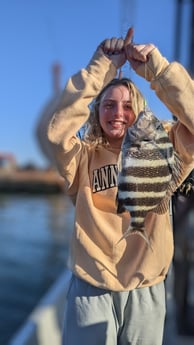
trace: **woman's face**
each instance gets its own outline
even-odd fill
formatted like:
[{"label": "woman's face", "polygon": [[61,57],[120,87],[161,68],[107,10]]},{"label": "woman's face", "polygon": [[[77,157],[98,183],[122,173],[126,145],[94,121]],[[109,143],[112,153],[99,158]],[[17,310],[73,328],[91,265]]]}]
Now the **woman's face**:
[{"label": "woman's face", "polygon": [[132,109],[131,104],[131,96],[128,88],[122,85],[117,85],[115,86],[111,86],[106,90],[102,96],[99,107],[99,121],[105,135],[108,141],[112,147],[121,147],[122,140],[128,127],[132,125],[135,120],[135,115]]}]

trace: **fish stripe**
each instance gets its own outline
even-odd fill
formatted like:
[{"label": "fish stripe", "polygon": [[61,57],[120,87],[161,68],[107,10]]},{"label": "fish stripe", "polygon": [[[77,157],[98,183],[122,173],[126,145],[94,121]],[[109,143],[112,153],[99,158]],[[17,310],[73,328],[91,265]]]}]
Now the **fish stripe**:
[{"label": "fish stripe", "polygon": [[165,184],[164,181],[155,183],[155,181],[153,184],[153,179],[150,179],[151,182],[149,183],[145,183],[145,180],[144,183],[138,183],[138,187],[137,186],[137,183],[119,183],[119,187],[118,185],[120,191],[136,191],[137,189],[138,188],[138,191],[142,192],[145,191],[152,191],[156,192],[161,191],[166,191],[166,187],[168,186],[169,180],[168,182],[167,180]]},{"label": "fish stripe", "polygon": [[[145,200],[144,192],[136,190],[137,191],[122,191],[122,192],[121,196],[122,195],[121,199],[125,199],[126,201],[126,196],[127,196],[132,199],[134,198],[138,198],[138,199],[142,197],[142,195]],[[149,191],[145,191],[146,196],[148,199],[151,198],[155,198],[157,194],[158,198],[163,198],[165,195],[164,191],[155,192]]]},{"label": "fish stripe", "polygon": [[126,158],[122,163],[123,169],[126,169],[126,167],[145,166],[145,167],[156,166],[158,167],[163,166],[167,166],[166,163],[166,158],[162,157],[157,157],[157,159],[148,159],[148,156],[147,158],[146,154],[144,158],[138,157],[126,157]]},{"label": "fish stripe", "polygon": [[142,210],[140,210],[136,210],[138,211],[131,211],[130,213],[131,217],[138,217],[139,220],[141,217],[142,221],[145,217],[147,213],[147,211],[145,210],[140,211]]},{"label": "fish stripe", "polygon": [[137,166],[139,167],[135,166],[127,167],[123,168],[121,174],[120,178],[122,179],[122,176],[129,175],[131,175],[135,177],[141,176],[145,178],[147,177],[151,177],[149,178],[156,176],[154,177],[163,176],[169,176],[169,171],[168,167],[161,165],[163,166],[154,166],[156,167],[150,166]]},{"label": "fish stripe", "polygon": [[150,177],[136,176],[122,176],[122,179],[119,179],[119,181],[118,185],[125,183],[128,184],[130,183],[135,184],[143,184],[141,183],[147,184],[158,183],[160,184],[165,183],[171,179],[171,176],[164,176],[164,174],[161,178],[161,176]]},{"label": "fish stripe", "polygon": [[137,230],[138,228],[140,232],[141,230],[142,232],[143,225],[144,227],[144,222],[143,221],[139,221],[138,223],[138,219],[136,219],[131,222],[131,226]]},{"label": "fish stripe", "polygon": [[146,206],[144,205],[131,205],[130,208],[130,215],[132,211],[133,212],[137,212],[138,210],[142,210],[147,212],[148,211],[151,209],[154,209],[149,207],[151,206],[147,205]]},{"label": "fish stripe", "polygon": [[[154,205],[149,206],[151,205],[144,206],[146,205],[141,205],[137,204],[139,205],[130,205],[130,214],[133,219],[133,216],[137,213],[135,212],[142,211],[146,212],[146,215],[148,211],[155,209]],[[127,208],[125,208],[124,203],[123,201],[122,208],[123,206],[122,211],[121,211],[117,213],[121,213],[127,211]],[[121,206],[121,204],[118,205]]]},{"label": "fish stripe", "polygon": [[[141,160],[143,159],[148,160],[156,160],[161,159],[165,160],[166,159],[166,155],[158,150],[160,149],[158,148],[151,148],[151,151],[150,149],[148,150],[144,149],[144,151],[140,152],[138,149],[125,154],[126,160],[129,157],[133,159],[133,158]],[[171,156],[170,154],[169,152],[169,156]]]},{"label": "fish stripe", "polygon": [[151,198],[152,197],[147,198],[143,198],[143,197],[136,199],[137,198],[132,198],[126,197],[128,198],[123,198],[118,201],[121,203],[122,203],[122,205],[128,206],[137,205],[142,206],[146,204],[146,206],[155,206],[155,205],[160,203],[161,199],[161,197],[157,197]]}]

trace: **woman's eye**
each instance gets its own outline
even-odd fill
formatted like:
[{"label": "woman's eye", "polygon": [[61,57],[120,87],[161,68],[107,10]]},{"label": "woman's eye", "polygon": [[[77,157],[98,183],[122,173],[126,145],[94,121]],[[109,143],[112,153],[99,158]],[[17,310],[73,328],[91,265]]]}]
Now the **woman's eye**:
[{"label": "woman's eye", "polygon": [[124,109],[128,110],[132,110],[132,108],[130,104],[126,104],[125,106],[124,104]]},{"label": "woman's eye", "polygon": [[113,106],[113,104],[111,103],[106,103],[105,106],[105,108],[112,108]]}]

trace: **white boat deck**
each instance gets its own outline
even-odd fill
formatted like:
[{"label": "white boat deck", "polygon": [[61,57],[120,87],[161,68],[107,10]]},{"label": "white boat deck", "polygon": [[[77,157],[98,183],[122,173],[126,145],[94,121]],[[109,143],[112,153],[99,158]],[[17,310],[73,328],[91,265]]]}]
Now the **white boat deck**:
[{"label": "white boat deck", "polygon": [[[51,288],[31,314],[26,322],[23,326],[12,339],[8,345],[46,345],[50,344],[61,345],[61,337],[62,327],[64,308],[67,290],[71,275],[70,271],[65,271]],[[164,340],[163,345],[194,345],[194,337],[181,336],[177,333],[175,321],[175,310],[171,291],[172,287],[172,275],[168,275],[170,277],[167,281],[167,313]]]}]

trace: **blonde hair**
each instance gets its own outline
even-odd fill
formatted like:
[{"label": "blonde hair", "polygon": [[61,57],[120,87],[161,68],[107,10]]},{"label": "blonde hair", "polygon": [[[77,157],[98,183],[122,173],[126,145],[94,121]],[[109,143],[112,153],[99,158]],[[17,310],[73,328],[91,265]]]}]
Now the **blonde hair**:
[{"label": "blonde hair", "polygon": [[89,118],[84,127],[85,127],[83,138],[84,141],[91,144],[92,143],[96,145],[100,144],[103,145],[108,145],[108,142],[100,125],[99,118],[99,107],[102,97],[107,89],[112,86],[126,86],[128,89],[131,95],[132,108],[134,113],[137,119],[139,113],[144,109],[145,105],[145,100],[143,96],[139,90],[131,80],[127,78],[120,79],[114,79],[105,86],[94,100],[91,105],[91,109]]}]

